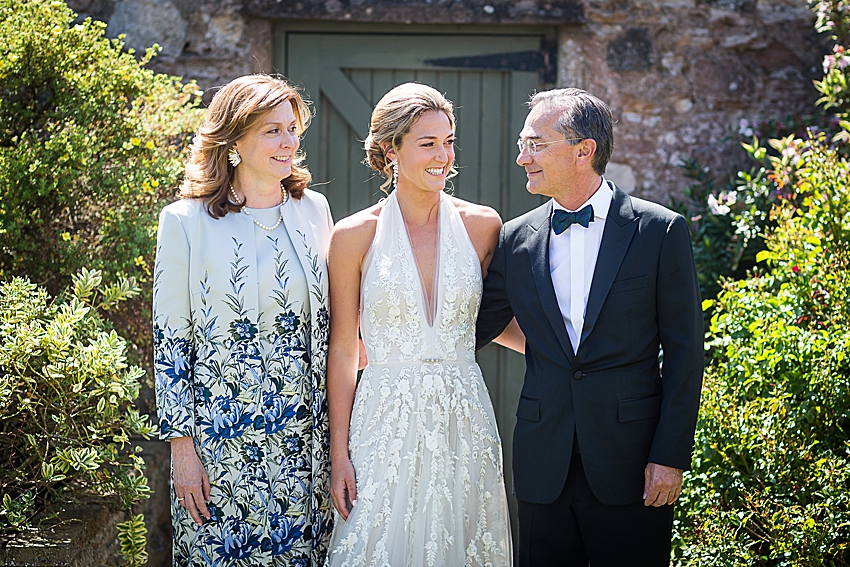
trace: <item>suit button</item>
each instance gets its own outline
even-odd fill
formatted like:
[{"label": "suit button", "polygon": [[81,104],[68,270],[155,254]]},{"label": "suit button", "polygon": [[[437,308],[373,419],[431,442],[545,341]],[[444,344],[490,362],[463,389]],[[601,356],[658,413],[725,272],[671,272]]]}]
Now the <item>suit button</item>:
[{"label": "suit button", "polygon": [[576,371],[575,373],[574,371],[573,377],[574,379],[579,380],[583,377],[583,373],[580,371]]}]

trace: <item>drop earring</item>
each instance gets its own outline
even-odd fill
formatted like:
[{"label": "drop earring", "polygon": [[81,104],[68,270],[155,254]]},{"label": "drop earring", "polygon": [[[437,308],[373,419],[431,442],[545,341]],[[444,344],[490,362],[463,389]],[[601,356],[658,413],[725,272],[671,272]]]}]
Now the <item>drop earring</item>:
[{"label": "drop earring", "polygon": [[398,162],[399,161],[395,160],[392,162],[393,170],[393,181],[392,181],[394,190],[395,189],[397,189],[398,175]]},{"label": "drop earring", "polygon": [[242,159],[235,147],[232,147],[228,153],[228,160],[233,167],[235,168],[241,163]]}]

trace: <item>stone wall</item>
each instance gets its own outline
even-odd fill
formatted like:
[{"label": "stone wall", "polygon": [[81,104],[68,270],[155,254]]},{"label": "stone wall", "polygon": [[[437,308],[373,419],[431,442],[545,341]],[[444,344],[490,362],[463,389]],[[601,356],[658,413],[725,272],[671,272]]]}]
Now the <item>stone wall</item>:
[{"label": "stone wall", "polygon": [[783,120],[790,114],[811,112],[817,96],[812,81],[821,77],[821,64],[825,49],[813,27],[814,18],[802,0],[603,0],[593,2],[586,12],[587,24],[562,27],[560,33],[559,84],[582,87],[609,102],[617,115],[616,144],[611,173],[623,180],[634,179],[635,192],[661,201],[686,186],[678,164],[686,157],[693,157],[726,177],[743,166],[750,168],[737,142],[740,120],[750,123],[773,117]]},{"label": "stone wall", "polygon": [[557,0],[335,0],[317,1],[275,0],[68,0],[69,5],[81,14],[108,22],[108,35],[126,34],[127,45],[141,51],[155,42],[163,47],[152,68],[196,80],[204,88],[218,85],[244,73],[272,71],[272,21],[276,19],[443,24],[532,24],[559,26],[558,85],[583,87],[609,102],[616,113],[616,149],[608,174],[633,193],[663,202],[687,184],[678,165],[684,157],[695,157],[725,177],[747,163],[737,144],[737,128],[742,118],[751,121],[810,111],[817,96],[811,81],[820,77],[824,45],[813,29],[813,17],[803,0]]},{"label": "stone wall", "polygon": [[258,72],[270,72],[272,67],[272,20],[242,15],[242,0],[67,0],[67,4],[82,17],[91,17],[107,22],[107,36],[114,37],[124,33],[126,46],[142,52],[156,42],[162,49],[151,66],[157,71],[196,80],[202,88],[223,84],[238,76]]},{"label": "stone wall", "polygon": [[127,519],[126,513],[111,508],[102,501],[94,499],[86,503],[62,508],[56,516],[42,523],[36,518],[35,526],[21,533],[0,534],[0,566],[57,567],[118,567],[124,563],[120,558],[120,548],[117,538],[116,524]]},{"label": "stone wall", "polygon": [[[74,505],[60,504],[44,513],[46,520],[36,517],[32,527],[22,532],[0,534],[0,567],[22,566],[33,567],[119,567],[127,563],[121,558],[116,525],[129,519],[128,512],[115,508],[115,502],[91,497]],[[147,535],[148,567],[168,567],[172,566],[171,539],[171,520],[169,498],[170,446],[165,442],[134,438],[131,442],[142,446],[146,465],[145,473],[152,491],[152,497],[137,504],[133,513],[144,513]]]}]

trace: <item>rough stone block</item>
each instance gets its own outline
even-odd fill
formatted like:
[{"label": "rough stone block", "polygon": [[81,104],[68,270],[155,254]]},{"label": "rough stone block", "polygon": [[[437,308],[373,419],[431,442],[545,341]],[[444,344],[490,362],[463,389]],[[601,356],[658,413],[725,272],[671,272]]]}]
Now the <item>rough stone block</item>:
[{"label": "rough stone block", "polygon": [[63,509],[57,518],[20,533],[0,536],[0,566],[57,567],[107,567],[120,565],[116,523],[126,520],[126,514],[95,500],[87,503]]},{"label": "rough stone block", "polygon": [[177,58],[183,50],[187,24],[180,12],[170,0],[119,0],[115,5],[113,13],[108,22],[107,33],[108,37],[116,37],[120,34],[126,34],[126,45],[141,53],[157,42],[162,48],[160,58]]},{"label": "rough stone block", "polygon": [[623,34],[609,42],[607,48],[607,62],[610,69],[617,71],[645,71],[651,68],[655,60],[654,48],[647,28],[641,27],[627,28]]}]

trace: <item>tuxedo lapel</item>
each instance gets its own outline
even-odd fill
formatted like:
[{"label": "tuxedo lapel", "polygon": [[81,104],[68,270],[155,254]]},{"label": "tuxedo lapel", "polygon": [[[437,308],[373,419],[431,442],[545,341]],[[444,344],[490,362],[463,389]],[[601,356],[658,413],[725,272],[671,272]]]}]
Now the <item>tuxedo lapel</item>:
[{"label": "tuxedo lapel", "polygon": [[549,258],[549,240],[551,229],[551,217],[552,207],[551,202],[547,206],[538,208],[538,213],[529,218],[526,227],[527,232],[527,243],[534,280],[539,296],[542,308],[554,330],[556,335],[570,362],[574,361],[574,351],[566,329],[554,289],[551,277]]},{"label": "tuxedo lapel", "polygon": [[634,213],[629,196],[615,186],[612,200],[605,226],[589,294],[580,344],[583,344],[591,333],[609,291],[622,263],[638,224],[638,219]]}]

